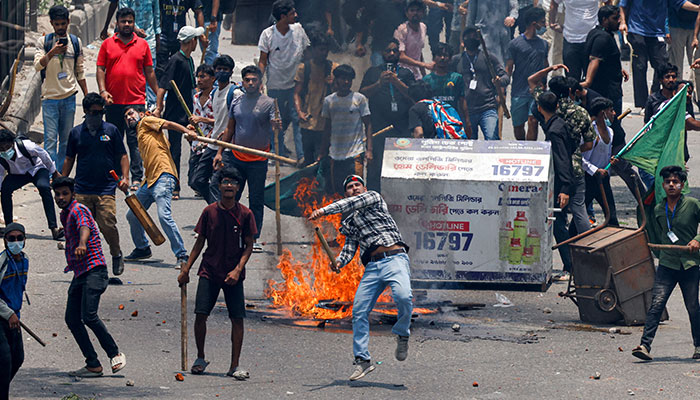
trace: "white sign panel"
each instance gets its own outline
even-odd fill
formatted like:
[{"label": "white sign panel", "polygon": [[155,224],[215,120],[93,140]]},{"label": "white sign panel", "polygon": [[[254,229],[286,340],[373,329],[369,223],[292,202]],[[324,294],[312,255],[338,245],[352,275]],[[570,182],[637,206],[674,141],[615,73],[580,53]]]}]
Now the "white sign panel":
[{"label": "white sign panel", "polygon": [[553,185],[549,142],[472,141],[394,138],[387,138],[382,173],[382,193],[403,236],[410,248],[412,279],[524,283],[545,283],[551,270],[552,225],[548,218],[553,199],[549,189]]}]

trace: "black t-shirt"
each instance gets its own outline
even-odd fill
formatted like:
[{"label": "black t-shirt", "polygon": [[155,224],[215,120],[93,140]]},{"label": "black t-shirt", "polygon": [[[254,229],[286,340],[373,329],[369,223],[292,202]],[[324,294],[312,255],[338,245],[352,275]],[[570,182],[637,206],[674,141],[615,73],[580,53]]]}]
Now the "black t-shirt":
[{"label": "black t-shirt", "polygon": [[620,59],[620,51],[612,33],[608,32],[598,25],[594,29],[589,32],[585,43],[586,55],[601,59],[599,66],[591,86],[597,92],[613,101],[622,98],[622,67]]},{"label": "black t-shirt", "polygon": [[194,64],[191,58],[187,59],[181,50],[171,56],[158,83],[160,88],[165,88],[169,93],[166,100],[165,109],[163,116],[164,119],[184,125],[187,125],[188,118],[170,85],[170,81],[174,80],[189,109],[193,110],[193,91],[195,86],[194,75]]},{"label": "black t-shirt", "polygon": [[362,14],[368,17],[363,21],[366,26],[371,26],[370,36],[372,37],[371,47],[373,51],[381,52],[388,44],[393,37],[395,29],[402,23],[406,21],[405,9],[405,2],[392,0],[374,0],[367,1],[365,13]]},{"label": "black t-shirt", "polygon": [[433,121],[432,114],[427,103],[421,102],[416,102],[409,110],[408,117],[409,115],[409,124],[408,129],[410,133],[418,126],[422,127],[423,131],[423,138],[434,138],[436,135],[435,127]]},{"label": "black t-shirt", "polygon": [[110,170],[121,172],[120,163],[122,157],[126,152],[121,134],[115,125],[102,121],[102,126],[95,135],[91,134],[84,123],[76,126],[70,131],[66,151],[66,157],[77,158],[75,181],[75,192],[81,194],[114,195],[117,183],[110,175]]},{"label": "black t-shirt", "polygon": [[[392,85],[388,84],[383,84],[368,97],[373,128],[376,130],[382,129],[387,126],[393,124],[396,129],[402,132],[405,131],[406,122],[409,109],[414,102],[399,92],[397,88],[393,87],[393,98],[397,105],[397,112],[392,112]],[[366,72],[360,86],[362,88],[374,84],[379,80],[381,73],[387,69],[387,63],[378,66],[370,67]],[[398,78],[409,87],[415,80],[413,73],[409,69],[402,67],[398,67],[397,72]]]},{"label": "black t-shirt", "polygon": [[167,41],[177,41],[177,34],[182,27],[186,25],[186,15],[189,10],[193,10],[202,9],[203,7],[201,0],[160,0],[161,39]]}]

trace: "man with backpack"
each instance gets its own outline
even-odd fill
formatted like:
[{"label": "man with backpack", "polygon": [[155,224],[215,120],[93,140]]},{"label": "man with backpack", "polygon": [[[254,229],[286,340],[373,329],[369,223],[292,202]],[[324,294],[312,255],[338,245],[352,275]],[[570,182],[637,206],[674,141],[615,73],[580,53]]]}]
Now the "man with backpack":
[{"label": "man with backpack", "polygon": [[320,159],[320,146],[323,139],[324,126],[321,115],[324,98],[332,93],[332,78],[331,74],[337,64],[327,59],[330,42],[330,38],[326,33],[319,30],[309,30],[311,59],[299,65],[295,78],[295,88],[294,99],[296,110],[299,116],[304,157],[304,167]]},{"label": "man with backpack", "polygon": [[444,103],[433,96],[433,90],[430,84],[422,80],[416,82],[409,87],[409,92],[413,98],[420,99],[409,110],[409,130],[414,138],[462,139],[469,139],[456,109],[452,107],[449,103]]},{"label": "man with backpack", "polygon": [[451,71],[451,63],[453,55],[453,51],[451,47],[445,43],[437,43],[432,52],[435,65],[434,70],[422,79],[431,85],[434,99],[438,101],[443,105],[454,109],[458,118],[471,134],[471,129],[469,119],[469,113],[465,96],[465,87],[462,75],[456,72]]},{"label": "man with backpack", "polygon": [[87,91],[87,85],[84,74],[84,59],[81,49],[81,40],[73,34],[67,34],[69,22],[69,11],[63,5],[55,5],[49,9],[50,23],[55,31],[39,39],[34,58],[34,66],[37,71],[41,71],[42,83],[42,108],[44,128],[44,147],[59,170],[64,162],[69,131],[73,128],[76,105],[76,94],[80,88],[85,95]]},{"label": "man with backpack", "polygon": [[63,230],[58,228],[50,184],[50,178],[54,178],[60,175],[48,152],[28,139],[16,138],[12,132],[6,129],[0,129],[0,200],[6,225],[13,222],[13,207],[12,196],[14,191],[21,188],[30,182],[34,184],[39,191],[47,220],[54,240],[60,240],[63,236]]},{"label": "man with backpack", "polygon": [[[483,135],[486,140],[498,140],[498,107],[496,86],[491,77],[484,53],[480,48],[480,42],[476,28],[468,27],[462,34],[465,51],[453,57],[453,69],[463,76],[465,95],[469,112],[469,120],[463,121],[471,127],[471,138],[478,139],[478,130],[481,129]],[[490,60],[498,77],[498,84],[504,87],[510,83],[510,79],[503,66],[495,55],[489,54]]]}]

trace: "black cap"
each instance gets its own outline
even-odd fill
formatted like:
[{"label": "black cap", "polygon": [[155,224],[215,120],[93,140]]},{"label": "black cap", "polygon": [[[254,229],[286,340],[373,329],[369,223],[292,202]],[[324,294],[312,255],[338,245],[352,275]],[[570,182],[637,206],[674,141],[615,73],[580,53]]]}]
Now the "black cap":
[{"label": "black cap", "polygon": [[12,222],[6,226],[4,230],[5,234],[6,234],[12,231],[19,231],[23,234],[25,234],[25,229],[23,225],[15,222]]}]

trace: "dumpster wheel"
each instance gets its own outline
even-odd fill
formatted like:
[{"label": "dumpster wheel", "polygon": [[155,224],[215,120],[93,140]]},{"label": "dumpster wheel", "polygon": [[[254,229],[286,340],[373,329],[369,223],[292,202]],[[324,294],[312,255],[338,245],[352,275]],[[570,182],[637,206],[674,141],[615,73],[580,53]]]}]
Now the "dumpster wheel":
[{"label": "dumpster wheel", "polygon": [[605,312],[610,312],[614,310],[617,305],[618,301],[617,296],[613,290],[608,289],[604,289],[597,292],[594,297],[595,303],[597,307],[601,310]]}]

